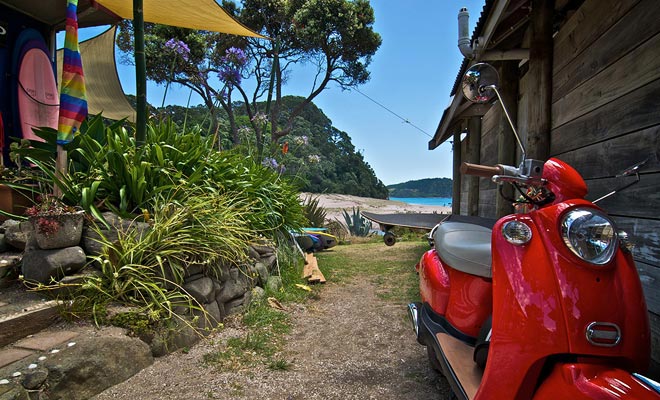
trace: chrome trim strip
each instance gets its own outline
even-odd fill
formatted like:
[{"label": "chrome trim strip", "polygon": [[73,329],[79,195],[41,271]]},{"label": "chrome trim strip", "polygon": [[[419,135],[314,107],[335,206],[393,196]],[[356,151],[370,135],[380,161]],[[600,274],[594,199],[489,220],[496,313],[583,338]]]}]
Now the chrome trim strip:
[{"label": "chrome trim strip", "polygon": [[408,313],[409,319],[412,325],[417,337],[419,337],[418,311],[417,305],[415,303],[412,303],[408,304]]},{"label": "chrome trim strip", "polygon": [[[589,324],[586,329],[585,334],[587,340],[590,344],[601,347],[613,347],[619,344],[621,340],[621,331],[617,324],[606,322],[598,322],[594,321]],[[607,329],[598,329],[598,327],[607,328],[612,328],[615,330]],[[601,341],[607,341],[611,343],[603,342]]]}]

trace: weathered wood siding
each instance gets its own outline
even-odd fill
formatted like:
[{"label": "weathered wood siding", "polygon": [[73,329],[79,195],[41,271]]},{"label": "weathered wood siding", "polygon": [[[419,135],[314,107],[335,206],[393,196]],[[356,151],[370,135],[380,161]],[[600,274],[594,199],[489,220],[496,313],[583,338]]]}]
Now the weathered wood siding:
[{"label": "weathered wood siding", "polygon": [[660,363],[660,189],[660,44],[660,0],[586,0],[581,7],[560,29],[554,41],[553,90],[551,155],[570,163],[584,176],[589,188],[589,196],[592,200],[633,179],[615,176],[627,167],[642,160],[649,160],[642,171],[641,182],[623,192],[603,201],[600,205],[612,215],[619,226],[628,232],[637,245],[633,252],[643,284],[652,325],[653,343],[652,359]]},{"label": "weathered wood siding", "polygon": [[[480,159],[480,164],[485,165],[493,165],[498,164],[498,133],[499,121],[501,117],[501,108],[497,104],[489,110],[482,118],[482,133]],[[481,178],[479,184],[479,216],[486,217],[493,217],[496,215],[497,187],[490,179]]]}]

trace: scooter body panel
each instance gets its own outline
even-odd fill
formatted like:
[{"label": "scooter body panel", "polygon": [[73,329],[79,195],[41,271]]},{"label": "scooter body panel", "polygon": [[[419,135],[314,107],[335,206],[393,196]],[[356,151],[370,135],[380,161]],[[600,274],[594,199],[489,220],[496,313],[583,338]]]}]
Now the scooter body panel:
[{"label": "scooter body panel", "polygon": [[576,399],[586,399],[617,400],[624,398],[628,400],[658,400],[658,394],[652,389],[633,377],[629,372],[608,366],[589,363],[569,363],[565,364],[556,364],[550,374],[536,392],[533,398],[535,400]]},{"label": "scooter body panel", "polygon": [[424,254],[418,265],[418,270],[420,278],[420,293],[422,302],[429,304],[434,312],[442,316],[455,328],[464,334],[473,338],[477,336],[484,321],[492,312],[492,280],[464,273],[456,270],[445,264],[439,257],[435,249],[431,249]]},{"label": "scooter body panel", "polygon": [[[594,267],[572,255],[561,239],[559,223],[561,216],[574,207],[595,207],[583,199],[559,204],[526,214],[508,216],[501,219],[493,229],[493,326],[489,356],[482,383],[476,398],[515,399],[531,399],[542,366],[547,358],[555,355],[592,356],[621,368],[644,371],[648,365],[650,350],[648,318],[640,284],[632,260],[619,249],[611,264],[604,267]],[[608,346],[595,345],[587,340],[587,329],[592,322],[616,325],[621,331],[621,340],[616,345]],[[532,239],[525,245],[514,245],[505,240],[501,232],[504,224],[515,219],[531,227]]]},{"label": "scooter body panel", "polygon": [[[568,250],[563,242],[558,225],[565,213],[577,207],[597,208],[585,200],[574,200],[533,212],[530,216],[537,226],[551,258],[561,306],[563,309],[570,353],[575,354],[609,357],[622,368],[637,371],[645,371],[650,361],[650,332],[647,309],[641,285],[632,257],[619,249],[610,263],[603,266],[595,266],[580,259]],[[589,334],[588,329],[595,329],[612,336],[618,335],[618,340],[594,341]]]}]

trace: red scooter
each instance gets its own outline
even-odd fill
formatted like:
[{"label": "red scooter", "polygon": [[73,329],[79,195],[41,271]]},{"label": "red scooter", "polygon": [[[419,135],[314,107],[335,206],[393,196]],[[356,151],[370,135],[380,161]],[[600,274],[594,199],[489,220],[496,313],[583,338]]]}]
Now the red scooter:
[{"label": "red scooter", "polygon": [[[499,400],[526,399],[660,399],[660,384],[634,372],[647,370],[650,359],[650,334],[647,310],[641,285],[631,254],[629,241],[602,209],[586,199],[587,187],[580,175],[566,163],[552,158],[545,162],[528,159],[518,167],[500,165],[493,167],[463,164],[462,173],[490,177],[496,182],[513,184],[521,195],[516,203],[517,212],[495,221],[483,218],[452,215],[439,224],[430,234],[434,248],[425,253],[416,267],[419,274],[421,302],[409,304],[408,311],[419,343],[426,346],[431,364],[445,375],[457,399]],[[489,65],[479,64],[469,70],[464,81],[464,92],[470,100],[485,101],[499,94],[495,85],[496,73]],[[514,128],[514,133],[524,156],[524,149]],[[629,172],[637,174],[640,163]]]}]

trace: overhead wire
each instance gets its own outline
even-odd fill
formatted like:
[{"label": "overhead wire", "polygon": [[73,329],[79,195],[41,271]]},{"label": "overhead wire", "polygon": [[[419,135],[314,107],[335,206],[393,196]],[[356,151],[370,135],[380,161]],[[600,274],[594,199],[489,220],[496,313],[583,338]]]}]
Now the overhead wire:
[{"label": "overhead wire", "polygon": [[349,90],[354,90],[371,101],[387,111],[403,121],[403,122],[408,124],[427,136],[433,139],[433,136],[414,124],[408,119],[398,114],[392,110],[381,103],[372,98],[355,87],[354,87]]}]

